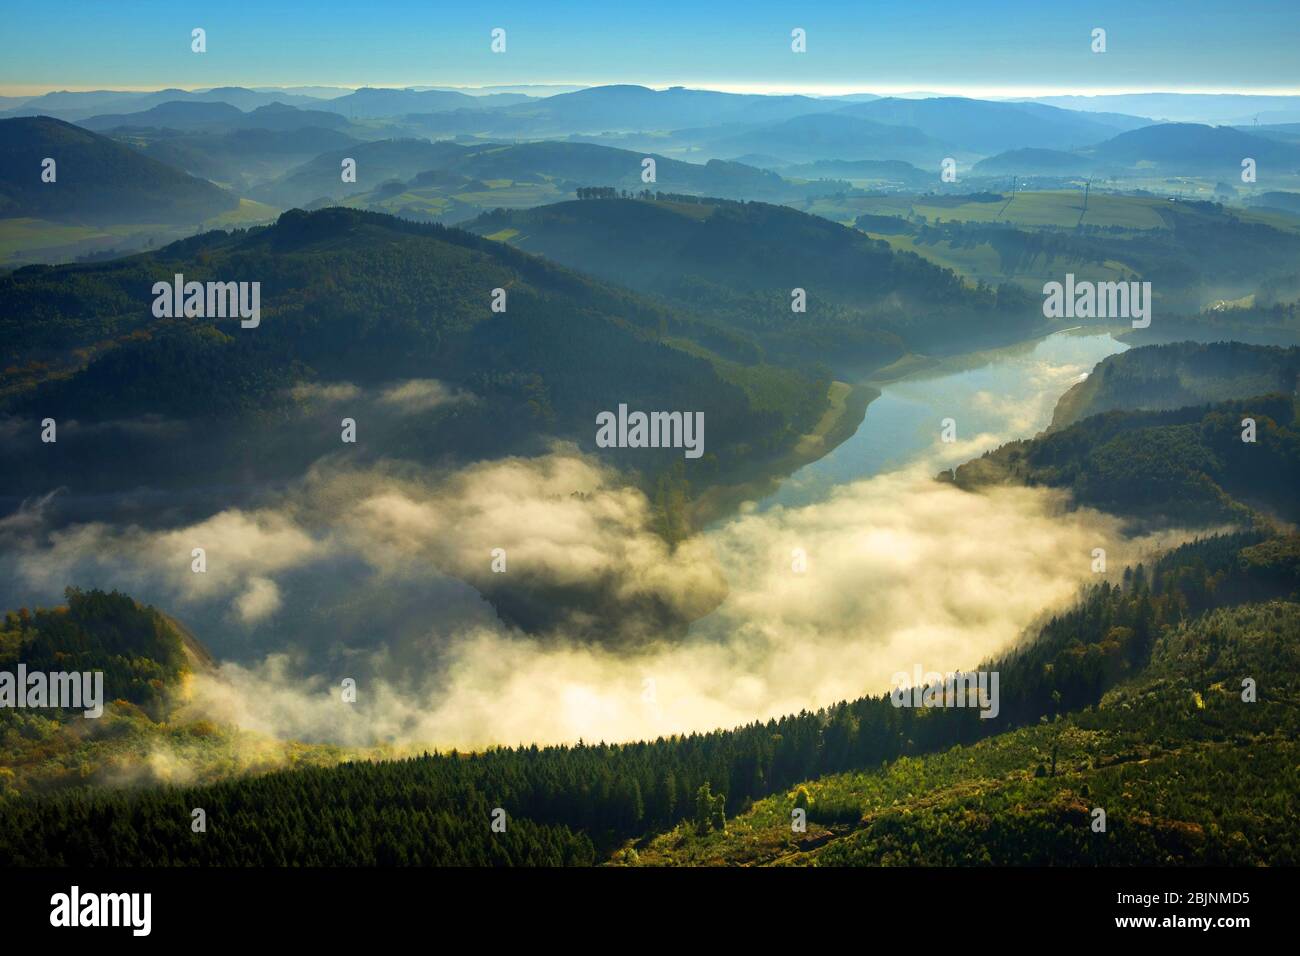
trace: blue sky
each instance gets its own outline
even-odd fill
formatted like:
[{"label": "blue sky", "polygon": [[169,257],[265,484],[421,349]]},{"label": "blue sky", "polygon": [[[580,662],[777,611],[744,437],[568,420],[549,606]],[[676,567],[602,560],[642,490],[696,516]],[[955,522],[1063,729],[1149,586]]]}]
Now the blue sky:
[{"label": "blue sky", "polygon": [[[0,93],[27,93],[53,89],[196,87],[220,85],[462,85],[625,82],[738,89],[824,92],[930,90],[976,94],[1132,91],[1227,91],[1300,92],[1300,0],[1092,0],[1080,4],[1054,0],[847,2],[824,3],[645,0],[640,4],[567,0],[454,3],[402,0],[184,3],[177,0],[55,0],[7,5],[0,22]],[[208,32],[208,53],[190,53],[190,30],[198,25]],[[1108,53],[1098,56],[1088,49],[1093,27],[1107,29]],[[507,29],[507,53],[496,56],[488,48],[493,27]],[[790,30],[807,29],[808,53],[790,53]]]}]

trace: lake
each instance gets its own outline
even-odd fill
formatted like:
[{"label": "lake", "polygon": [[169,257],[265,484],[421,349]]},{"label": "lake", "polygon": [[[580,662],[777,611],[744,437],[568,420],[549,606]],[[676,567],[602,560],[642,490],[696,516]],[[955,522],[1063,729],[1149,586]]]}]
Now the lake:
[{"label": "lake", "polygon": [[870,404],[855,434],[824,457],[798,470],[773,494],[759,501],[759,509],[806,505],[822,499],[838,485],[901,467],[928,453],[940,451],[941,420],[951,417],[956,421],[957,435],[952,465],[968,460],[1007,441],[1034,436],[1048,425],[1058,397],[1104,358],[1128,348],[1105,333],[1065,331],[1005,348],[942,360],[893,382],[877,383],[882,394]]}]

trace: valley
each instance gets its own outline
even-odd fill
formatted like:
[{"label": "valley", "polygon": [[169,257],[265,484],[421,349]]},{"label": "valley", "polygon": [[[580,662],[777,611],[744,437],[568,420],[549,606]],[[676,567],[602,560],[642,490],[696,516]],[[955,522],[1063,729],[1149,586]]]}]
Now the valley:
[{"label": "valley", "polygon": [[[1130,867],[1297,865],[1296,693],[1300,691],[1300,405],[1300,96],[1257,94],[976,95],[692,88],[683,85],[505,83],[488,86],[200,86],[46,91],[0,98],[0,674],[98,674],[103,707],[0,706],[0,858],[13,867]],[[967,678],[980,694],[961,707],[943,689]]]}]

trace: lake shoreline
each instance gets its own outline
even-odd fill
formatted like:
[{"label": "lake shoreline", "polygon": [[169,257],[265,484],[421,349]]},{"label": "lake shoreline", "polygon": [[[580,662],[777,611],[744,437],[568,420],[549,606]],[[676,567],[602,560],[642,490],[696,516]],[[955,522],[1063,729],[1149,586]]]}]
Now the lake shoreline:
[{"label": "lake shoreline", "polygon": [[751,474],[737,482],[710,486],[691,504],[691,523],[697,530],[735,514],[744,502],[758,499],[776,492],[786,480],[800,469],[821,459],[853,436],[864,420],[868,407],[881,393],[880,389],[868,382],[851,383],[835,380],[827,388],[831,404],[813,431],[802,435],[791,450],[778,459],[753,466]]},{"label": "lake shoreline", "polygon": [[[1040,329],[1030,336],[1012,341],[948,354],[908,353],[888,365],[872,371],[855,382],[833,381],[827,391],[832,404],[813,431],[802,436],[785,455],[777,459],[753,465],[740,480],[707,487],[691,505],[691,523],[698,531],[736,514],[745,502],[758,501],[774,494],[798,471],[824,458],[857,434],[866,416],[869,406],[880,397],[885,387],[925,373],[943,373],[965,367],[976,367],[995,360],[996,354],[1018,349],[1031,350],[1045,338],[1062,333],[1087,336],[1113,334],[1112,327],[1080,325],[1063,328]],[[841,390],[839,408],[836,404],[837,387]]]}]

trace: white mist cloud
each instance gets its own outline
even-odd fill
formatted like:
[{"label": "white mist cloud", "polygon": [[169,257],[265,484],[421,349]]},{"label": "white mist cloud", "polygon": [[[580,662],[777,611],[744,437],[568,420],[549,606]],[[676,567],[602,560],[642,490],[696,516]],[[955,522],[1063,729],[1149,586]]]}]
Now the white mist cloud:
[{"label": "white mist cloud", "polygon": [[418,379],[403,382],[383,389],[378,398],[382,404],[393,407],[405,413],[423,412],[444,405],[464,400],[465,396],[438,381],[430,379]]},{"label": "white mist cloud", "polygon": [[[278,590],[270,575],[305,564],[326,554],[328,546],[295,524],[289,516],[270,509],[224,511],[191,526],[159,533],[135,527],[116,528],[96,522],[40,534],[40,513],[48,498],[29,507],[0,537],[3,563],[28,591],[49,598],[59,595],[66,584],[89,581],[131,592],[146,587],[181,603],[232,600],[231,610],[239,620],[256,621],[273,612],[279,605]],[[192,555],[195,548],[205,550],[206,572],[192,571]]]},{"label": "white mist cloud", "polygon": [[[380,629],[328,661],[302,653],[276,653],[255,662],[229,663],[195,681],[194,711],[265,734],[358,746],[477,747],[498,743],[624,740],[732,726],[887,690],[896,671],[969,669],[1010,646],[1043,614],[1067,606],[1092,575],[1092,550],[1103,546],[1116,572],[1153,542],[1126,542],[1115,518],[1070,507],[1064,493],[1008,486],[973,495],[931,479],[934,472],[1006,439],[989,431],[950,446],[937,443],[912,466],[841,486],[813,505],[747,511],[672,549],[652,532],[653,510],[645,495],[569,445],[534,459],[506,458],[440,474],[388,462],[359,471],[322,463],[278,500],[257,509],[224,511],[188,527],[159,532],[92,524],[48,532],[39,529],[39,502],[0,527],[0,563],[34,591],[56,594],[68,582],[141,589],[188,607],[222,607],[231,621],[270,634],[297,607],[290,582],[312,575],[341,596],[337,640],[361,633],[402,595],[418,625],[412,641]],[[593,641],[584,608],[532,635],[489,617],[460,615],[429,595],[449,574],[483,589],[522,588],[607,601],[618,613],[601,618],[602,639]],[[660,609],[698,619],[683,637],[658,627]],[[1010,428],[1042,422],[1050,407],[1011,408]],[[337,692],[341,677],[358,679],[358,701],[345,705]],[[207,548],[208,574],[190,572],[190,549]],[[491,549],[506,549],[508,572],[491,574]],[[1078,372],[1064,366],[1042,372],[1052,382]],[[808,555],[805,573],[791,568],[796,547]]]},{"label": "white mist cloud", "polygon": [[[465,748],[502,743],[625,740],[733,726],[886,690],[899,670],[970,668],[1008,648],[1042,615],[1070,604],[1082,585],[1098,580],[1091,570],[1093,548],[1105,547],[1113,570],[1155,546],[1155,540],[1125,541],[1115,519],[1089,510],[1069,510],[1063,493],[1011,486],[973,495],[930,479],[935,460],[844,486],[822,503],[743,514],[677,552],[677,580],[725,575],[729,593],[719,608],[695,624],[685,640],[604,645],[568,640],[564,634],[526,635],[503,624],[429,628],[442,651],[437,672],[412,673],[404,683],[360,679],[357,705],[339,705],[336,682],[298,676],[281,656],[251,668],[227,665],[200,698],[225,703],[214,715],[268,733],[361,746],[382,743]],[[382,531],[364,540],[420,550],[446,519],[421,511],[429,502],[384,497],[373,509],[358,508],[363,528],[372,526],[380,509]],[[534,534],[563,527],[571,502],[549,496],[544,478],[529,501]],[[502,490],[495,477],[484,482],[482,501],[467,493],[448,514],[471,519]],[[581,558],[556,570],[564,574],[593,573],[600,567]],[[791,568],[795,547],[808,555],[804,574]],[[548,463],[561,471],[593,467],[578,460]],[[389,521],[412,535],[409,541],[397,535]]]},{"label": "white mist cloud", "polygon": [[338,405],[344,403],[372,403],[402,415],[423,413],[445,405],[474,400],[472,395],[453,388],[435,379],[406,379],[367,389],[347,381],[298,383],[290,389],[290,395],[297,401],[310,405]]},{"label": "white mist cloud", "polygon": [[[267,621],[285,606],[280,578],[297,573],[342,574],[328,563],[351,560],[372,573],[337,580],[356,605],[383,603],[391,579],[432,581],[451,576],[483,588],[581,589],[586,602],[640,602],[668,608],[673,615],[691,617],[707,612],[725,595],[725,583],[702,538],[673,550],[653,532],[651,506],[642,492],[624,485],[615,472],[563,444],[548,456],[494,460],[442,475],[392,463],[354,471],[336,463],[320,465],[279,501],[256,509],[227,509],[193,525],[162,531],[93,523],[46,531],[41,516],[46,501],[32,503],[0,526],[0,570],[8,569],[26,592],[54,601],[68,582],[115,588],[185,607],[224,604],[231,619],[249,624]],[[491,572],[492,550],[505,550],[508,572],[498,576]],[[202,547],[207,571],[192,571],[192,551]],[[633,612],[624,623],[629,630],[638,623]]]},{"label": "white mist cloud", "polygon": [[[619,484],[618,475],[569,446],[563,446],[554,454],[532,459],[509,458],[469,466],[437,482],[388,475],[339,473],[318,476],[311,493],[336,503],[343,494],[355,495],[354,507],[339,510],[338,536],[376,568],[393,575],[426,574],[431,566],[478,585],[509,584],[518,581],[545,586],[573,587],[600,583],[617,601],[653,597],[692,617],[707,611],[722,598],[726,586],[703,538],[694,540],[673,552],[651,529],[651,506],[640,490]],[[504,550],[508,572],[498,578],[491,570],[491,551]]]},{"label": "white mist cloud", "polygon": [[[525,638],[482,628],[455,637],[443,692],[432,695],[429,726],[443,745],[479,746],[493,742],[633,739],[731,726],[888,690],[892,674],[918,663],[927,669],[969,668],[1007,648],[1045,612],[1065,606],[1091,580],[1091,549],[1105,546],[1115,567],[1133,558],[1144,543],[1124,543],[1116,520],[1092,511],[1065,511],[1063,495],[1040,490],[1008,487],[976,496],[930,480],[925,465],[848,485],[816,506],[746,514],[722,526],[712,537],[712,550],[723,557],[730,592],[722,607],[694,626],[686,642],[658,644],[629,653]],[[791,553],[797,547],[808,553],[807,572],[793,572]]]},{"label": "white mist cloud", "polygon": [[241,620],[248,623],[264,620],[280,608],[282,604],[279,588],[274,581],[264,577],[257,577],[249,580],[247,588],[235,599],[235,608]]}]

